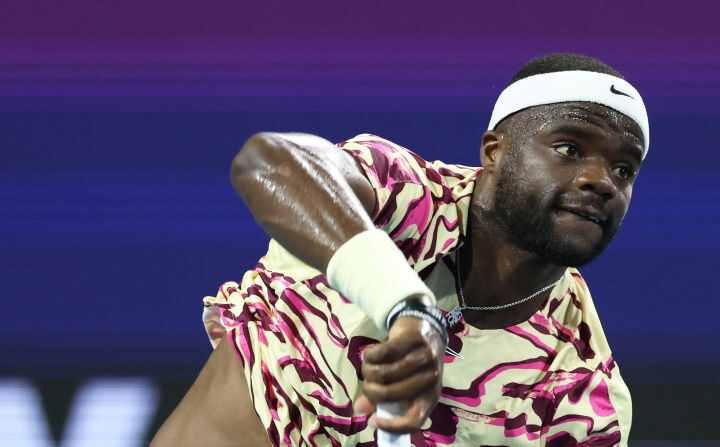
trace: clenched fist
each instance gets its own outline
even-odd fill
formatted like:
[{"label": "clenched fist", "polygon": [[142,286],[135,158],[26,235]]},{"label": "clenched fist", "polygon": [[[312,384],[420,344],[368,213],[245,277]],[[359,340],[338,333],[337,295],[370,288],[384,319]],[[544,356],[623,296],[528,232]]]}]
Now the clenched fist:
[{"label": "clenched fist", "polygon": [[390,402],[407,402],[407,413],[387,420],[373,415],[368,423],[386,431],[396,433],[410,433],[418,431],[437,403],[442,386],[442,379],[445,345],[440,334],[425,320],[409,316],[405,316],[397,319],[391,328],[386,341],[367,348],[363,352],[362,374],[364,378],[363,395],[355,402],[355,410],[361,413],[375,412],[377,403]]}]

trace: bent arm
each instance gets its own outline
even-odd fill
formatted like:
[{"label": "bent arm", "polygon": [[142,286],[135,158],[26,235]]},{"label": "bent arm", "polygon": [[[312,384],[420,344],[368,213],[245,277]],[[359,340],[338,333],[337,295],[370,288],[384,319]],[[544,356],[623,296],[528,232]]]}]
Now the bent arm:
[{"label": "bent arm", "polygon": [[233,161],[231,171],[232,184],[247,205],[256,221],[268,234],[305,263],[322,271],[326,271],[328,262],[337,249],[352,236],[374,227],[370,214],[375,206],[375,196],[371,185],[352,156],[341,150],[325,139],[307,134],[260,133],[250,137]]},{"label": "bent arm", "polygon": [[[369,214],[376,206],[375,190],[353,157],[322,138],[306,134],[259,133],[249,138],[232,163],[232,183],[250,210],[254,218],[267,233],[300,260],[321,271],[328,272],[328,264],[339,249],[345,249],[348,241],[357,243],[356,235],[376,228]],[[426,319],[409,316],[399,318],[393,324],[387,341],[366,349],[362,372],[370,378],[363,386],[364,395],[356,401],[356,410],[363,412],[375,412],[375,403],[390,401],[405,401],[409,403],[406,414],[390,420],[374,418],[380,428],[400,432],[410,432],[419,429],[439,398],[443,366],[444,339]],[[381,249],[389,246],[391,251],[379,251],[376,256],[366,256],[372,244],[339,257],[356,263],[357,269],[343,265],[338,271],[347,272],[338,289],[330,277],[330,284],[365,311],[380,328],[385,322],[383,311],[401,300],[416,297],[427,306],[433,305],[432,292],[421,282],[392,241],[387,237],[386,245],[378,244]],[[430,360],[422,365],[402,365],[403,359],[414,354]],[[386,271],[403,264],[409,271],[395,276]],[[386,372],[395,364],[401,364],[393,369],[399,376],[393,377]],[[374,281],[381,285],[373,288]],[[400,254],[398,260],[392,254]]]}]

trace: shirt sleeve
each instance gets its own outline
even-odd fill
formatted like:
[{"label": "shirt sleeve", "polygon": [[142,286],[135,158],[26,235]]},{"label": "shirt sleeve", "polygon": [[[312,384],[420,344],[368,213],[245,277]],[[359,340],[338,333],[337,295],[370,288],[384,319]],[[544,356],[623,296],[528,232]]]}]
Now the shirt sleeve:
[{"label": "shirt sleeve", "polygon": [[407,149],[374,135],[362,134],[338,145],[357,160],[371,184],[375,193],[376,205],[371,217],[376,226],[387,231],[395,241],[408,239],[421,232],[428,224],[432,207],[432,201],[429,182],[424,168],[426,164],[424,160]]},{"label": "shirt sleeve", "polygon": [[441,162],[429,162],[407,149],[390,141],[371,134],[362,134],[337,145],[356,159],[370,182],[376,196],[376,205],[371,217],[376,226],[389,234],[417,271],[456,245],[464,226],[468,205],[472,191],[471,181],[479,169],[456,165],[448,165]]}]

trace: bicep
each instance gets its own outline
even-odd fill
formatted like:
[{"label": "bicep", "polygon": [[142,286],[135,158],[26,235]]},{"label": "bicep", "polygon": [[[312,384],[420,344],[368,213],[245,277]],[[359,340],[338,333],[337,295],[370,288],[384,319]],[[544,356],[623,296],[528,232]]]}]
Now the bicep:
[{"label": "bicep", "polygon": [[[234,159],[232,169],[232,176],[243,171],[248,166],[255,166],[269,162],[277,165],[279,161],[268,154],[272,147],[283,147],[287,150],[300,150],[305,151],[324,163],[345,180],[360,201],[369,216],[376,207],[376,195],[370,182],[365,175],[361,163],[351,155],[324,138],[315,135],[302,133],[286,133],[262,132],[251,137],[246,145]],[[284,157],[281,152],[277,157]],[[245,147],[252,149],[245,151]]]},{"label": "bicep", "polygon": [[284,133],[283,136],[294,143],[305,148],[310,148],[317,152],[318,158],[325,160],[337,167],[340,173],[349,185],[362,204],[366,212],[370,215],[376,206],[376,198],[374,190],[370,182],[367,178],[359,161],[347,152],[339,148],[329,141],[316,135],[300,133]]}]

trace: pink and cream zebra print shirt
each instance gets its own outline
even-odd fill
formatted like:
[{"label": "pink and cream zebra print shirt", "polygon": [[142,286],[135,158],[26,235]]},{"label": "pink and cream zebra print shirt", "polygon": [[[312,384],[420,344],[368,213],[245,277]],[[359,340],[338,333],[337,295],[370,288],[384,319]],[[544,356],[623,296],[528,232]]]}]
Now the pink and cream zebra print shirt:
[{"label": "pink and cream zebra print shirt", "polygon": [[[446,357],[441,399],[422,429],[411,437],[415,446],[465,445],[470,446],[626,446],[631,422],[631,398],[613,359],[586,284],[576,269],[569,268],[541,309],[525,322],[502,329],[480,330],[461,322],[450,329],[450,347],[465,358]],[[361,394],[360,352],[383,337],[365,314],[330,287],[324,274],[301,262],[271,239],[267,253],[253,270],[246,272],[240,283],[226,282],[215,297],[205,297],[204,321],[213,345],[226,335],[243,363],[253,403],[273,445],[312,446],[375,446],[375,432],[367,423],[368,416],[353,414],[353,401]],[[375,224],[389,233],[411,264],[437,296],[439,308],[448,311],[457,305],[452,254],[464,240],[472,190],[481,168],[426,161],[406,149],[377,136],[363,134],[337,145],[357,159],[375,190],[377,205],[372,215]]]}]

